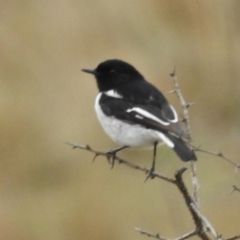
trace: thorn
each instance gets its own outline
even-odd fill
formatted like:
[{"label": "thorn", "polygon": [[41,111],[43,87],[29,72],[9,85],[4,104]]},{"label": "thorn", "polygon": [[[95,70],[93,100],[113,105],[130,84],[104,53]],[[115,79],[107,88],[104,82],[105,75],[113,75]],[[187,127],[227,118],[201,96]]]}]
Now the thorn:
[{"label": "thorn", "polygon": [[197,146],[199,147],[195,147],[195,151],[197,151],[201,149],[201,145]]},{"label": "thorn", "polygon": [[235,168],[235,175],[238,171],[239,167],[238,163]]},{"label": "thorn", "polygon": [[234,191],[234,189],[232,189],[229,194],[229,197]]},{"label": "thorn", "polygon": [[70,143],[71,142],[66,142],[64,143],[72,147],[72,149],[73,149],[77,148],[76,144]]},{"label": "thorn", "polygon": [[233,193],[235,191],[240,191],[240,190],[237,186],[233,185],[232,188],[232,190],[229,195]]},{"label": "thorn", "polygon": [[175,65],[173,72],[171,73],[170,74],[171,77],[175,77],[176,67]]},{"label": "thorn", "polygon": [[99,156],[101,155],[96,153],[92,161],[92,163],[95,161],[98,156]]},{"label": "thorn", "polygon": [[232,188],[232,190],[229,195],[231,195],[235,190],[236,192],[236,188],[237,189],[235,185],[233,185]]},{"label": "thorn", "polygon": [[187,108],[188,108],[195,104],[195,102],[188,102],[190,103],[186,103],[185,106]]},{"label": "thorn", "polygon": [[186,123],[187,121],[186,117],[185,119],[184,117],[181,121],[181,122]]},{"label": "thorn", "polygon": [[91,150],[91,147],[89,145],[85,145],[85,147],[87,150]]},{"label": "thorn", "polygon": [[220,151],[217,155],[221,157],[223,157],[222,151],[221,153]]},{"label": "thorn", "polygon": [[180,113],[181,121],[181,122],[186,123],[187,121],[187,119],[181,114]]},{"label": "thorn", "polygon": [[192,151],[194,153],[196,153],[197,150],[193,148]]},{"label": "thorn", "polygon": [[222,238],[222,234],[219,234],[217,237],[218,240],[221,240]]}]

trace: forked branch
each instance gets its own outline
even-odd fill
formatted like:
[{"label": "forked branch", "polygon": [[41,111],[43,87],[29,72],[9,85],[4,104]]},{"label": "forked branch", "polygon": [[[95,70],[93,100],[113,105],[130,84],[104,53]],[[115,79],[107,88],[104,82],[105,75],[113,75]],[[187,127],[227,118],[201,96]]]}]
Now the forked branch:
[{"label": "forked branch", "polygon": [[[174,178],[171,178],[159,173],[155,172],[152,173],[152,176],[155,178],[161,179],[168,182],[174,184],[178,188],[182,195],[185,201],[187,207],[194,221],[195,225],[195,229],[183,235],[178,237],[173,240],[184,240],[196,235],[203,240],[211,240],[207,233],[211,233],[214,237],[214,238],[219,240],[223,239],[216,231],[207,219],[206,217],[201,214],[193,199],[189,193],[183,180],[182,176],[186,169],[187,168],[182,168],[175,173]],[[80,144],[66,143],[74,149],[80,149],[85,150],[94,154],[94,161],[98,156],[102,156],[109,160],[109,152],[104,152],[95,150],[88,145],[78,145]],[[146,175],[150,169],[133,163],[114,155],[114,161],[118,162],[119,164],[123,164],[130,168],[144,172]],[[159,233],[154,234],[139,228],[134,228],[139,232],[153,238],[163,240],[171,240],[163,237]],[[240,238],[238,235],[225,240],[235,240]]]}]

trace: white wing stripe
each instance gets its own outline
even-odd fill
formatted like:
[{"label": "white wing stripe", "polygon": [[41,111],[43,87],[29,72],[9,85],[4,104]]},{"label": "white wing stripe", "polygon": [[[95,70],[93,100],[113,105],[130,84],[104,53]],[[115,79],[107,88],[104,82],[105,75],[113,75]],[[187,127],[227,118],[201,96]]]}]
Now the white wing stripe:
[{"label": "white wing stripe", "polygon": [[122,98],[122,96],[112,89],[113,90],[111,90],[104,92],[104,94],[110,97],[117,98]]},{"label": "white wing stripe", "polygon": [[174,114],[174,119],[172,120],[168,120],[171,122],[178,122],[178,116],[176,111],[172,105],[169,105],[172,110]]},{"label": "white wing stripe", "polygon": [[135,117],[141,119],[145,118],[144,117],[140,115],[136,114]]},{"label": "white wing stripe", "polygon": [[173,148],[174,147],[174,143],[167,137],[162,133],[158,132],[158,134],[159,136],[168,147]]},{"label": "white wing stripe", "polygon": [[166,126],[170,124],[169,122],[165,122],[158,118],[152,114],[148,112],[147,111],[142,109],[138,107],[133,107],[135,108],[129,109],[125,112],[130,112],[134,111],[143,116],[147,118],[151,119],[160,123],[161,124]]}]

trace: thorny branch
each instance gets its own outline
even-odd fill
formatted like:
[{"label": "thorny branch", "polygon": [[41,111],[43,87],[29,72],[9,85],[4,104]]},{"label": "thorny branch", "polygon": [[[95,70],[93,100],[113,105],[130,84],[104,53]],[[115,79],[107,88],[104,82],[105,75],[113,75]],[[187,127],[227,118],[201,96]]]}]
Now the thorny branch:
[{"label": "thorny branch", "polygon": [[[153,178],[158,178],[173,184],[178,188],[182,195],[185,201],[186,205],[188,209],[191,214],[195,224],[195,229],[185,234],[172,240],[184,240],[197,235],[197,236],[203,240],[211,240],[207,234],[207,233],[211,233],[215,239],[219,240],[223,240],[222,235],[218,235],[216,231],[205,216],[203,216],[199,210],[199,202],[197,193],[198,185],[196,170],[196,165],[194,161],[192,161],[191,164],[192,182],[194,190],[193,199],[188,191],[182,178],[182,174],[186,171],[186,168],[183,168],[176,172],[174,178],[170,178],[162,174],[155,172],[151,173]],[[123,164],[133,169],[141,171],[148,175],[149,170],[148,168],[137,165],[129,161],[125,160],[121,158],[116,155],[109,155],[109,152],[105,152],[97,151],[93,149],[88,145],[82,145],[70,143],[66,143],[74,149],[78,148],[95,154],[93,161],[99,156],[105,156],[109,162],[112,161],[112,167],[114,162],[118,162],[119,164]],[[173,73],[170,74],[172,78],[174,85],[174,90],[170,93],[176,93],[182,107],[183,111],[183,120],[186,125],[187,135],[189,140],[191,140],[191,131],[188,110],[193,103],[187,103],[184,99],[179,86],[177,77],[174,69]],[[230,159],[226,157],[220,152],[213,152],[205,150],[199,147],[192,146],[195,151],[201,152],[217,156],[227,161],[235,166],[236,173],[240,166],[240,165],[236,163]],[[163,237],[158,233],[154,234],[136,227],[135,230],[147,236],[160,240],[171,240]],[[240,239],[240,235],[237,235],[224,240],[235,240]],[[240,189],[234,185],[232,191],[240,191]]]},{"label": "thorny branch", "polygon": [[203,149],[199,146],[200,147],[196,147],[192,145],[192,148],[193,146],[195,152],[200,152],[215,156],[221,158],[225,160],[234,166],[235,166],[235,170],[236,174],[239,168],[240,168],[240,164],[237,163],[232,160],[224,155],[223,153],[219,151],[220,152],[215,152]]},{"label": "thorny branch", "polygon": [[[141,233],[142,234],[147,236],[150,237],[161,240],[171,240],[166,238],[165,238],[159,235],[159,234],[150,233],[147,231],[139,228],[135,228],[133,229]],[[196,235],[197,235],[197,231],[195,230],[194,230],[179,237],[174,239],[175,240],[184,240]]]},{"label": "thorny branch", "polygon": [[188,109],[193,103],[187,103],[184,98],[179,85],[177,75],[176,77],[175,71],[176,73],[176,67],[171,74],[170,72],[170,75],[174,84],[174,90],[173,90],[168,93],[176,93],[177,96],[181,105],[183,113],[183,122],[185,123],[186,127],[187,135],[190,140],[191,140],[191,128],[189,116]]},{"label": "thorny branch", "polygon": [[[184,122],[186,126],[187,136],[190,141],[191,139],[191,131],[190,120],[188,110],[191,105],[195,103],[186,103],[186,102],[181,91],[178,81],[178,79],[175,73],[176,71],[176,67],[170,75],[174,84],[174,90],[169,92],[172,93],[176,93],[183,111],[183,122]],[[197,207],[199,208],[200,205],[198,195],[198,190],[199,186],[198,182],[197,173],[196,163],[195,161],[191,161],[191,173],[192,177],[193,193],[194,200],[196,204]]]},{"label": "thorny branch", "polygon": [[[195,224],[195,228],[194,230],[173,240],[184,240],[193,236],[197,235],[203,240],[211,240],[207,234],[209,232],[218,240],[222,240],[221,235],[218,235],[215,230],[206,217],[201,214],[196,205],[195,202],[189,193],[182,178],[182,174],[186,171],[186,168],[182,168],[176,172],[174,178],[170,178],[160,173],[154,172],[152,174],[154,178],[158,178],[173,184],[178,188],[182,195],[185,200],[186,205],[191,214]],[[109,161],[110,155],[109,157],[109,152],[104,152],[95,150],[88,145],[82,145],[71,143],[66,143],[74,149],[80,149],[85,150],[94,154],[95,155],[93,159],[94,160],[99,156],[105,156]],[[114,161],[118,162],[119,164],[123,164],[133,169],[141,171],[147,174],[149,170],[148,168],[137,165],[129,161],[123,159],[117,156],[114,156]],[[161,237],[158,233],[156,234],[150,233],[146,231],[139,228],[134,229],[150,237],[154,237],[155,239],[164,240],[171,240],[166,238]],[[240,235],[238,235],[224,240],[235,240],[240,238]]]},{"label": "thorny branch", "polygon": [[[88,151],[94,153],[95,155],[93,159],[93,161],[99,156],[105,156],[109,161],[109,157],[111,157],[108,152],[105,152],[97,151],[93,149],[88,145],[82,145],[71,143],[65,143],[67,144],[71,146],[72,146],[73,149],[80,149]],[[137,165],[129,161],[123,159],[115,155],[114,157],[114,161],[119,163],[120,164],[124,164],[131,168],[144,172],[146,175],[149,171],[149,169],[148,168]],[[153,178],[159,178],[168,182],[173,183],[175,182],[175,180],[164,175],[155,172],[151,174]]]}]

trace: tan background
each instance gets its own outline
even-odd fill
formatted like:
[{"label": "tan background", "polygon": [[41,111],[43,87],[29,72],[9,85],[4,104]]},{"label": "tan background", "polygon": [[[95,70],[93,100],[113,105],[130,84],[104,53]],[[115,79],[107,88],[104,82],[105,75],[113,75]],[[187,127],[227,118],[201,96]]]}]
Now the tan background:
[{"label": "tan background", "polygon": [[[175,187],[162,181],[156,180],[143,184],[145,176],[124,166],[117,166],[112,170],[102,157],[92,164],[92,154],[77,150],[73,151],[64,142],[87,143],[98,149],[105,150],[116,146],[105,134],[96,119],[93,106],[97,90],[95,82],[92,77],[80,71],[81,68],[94,67],[101,61],[111,58],[124,59],[138,68],[145,77],[165,93],[173,88],[169,75],[175,65],[185,99],[196,103],[190,111],[194,143],[214,151],[222,150],[227,156],[239,162],[240,104],[239,94],[240,90],[240,2],[216,0],[208,1],[186,0],[178,1],[140,0],[98,0],[47,0],[37,1],[1,0],[0,5],[0,115],[1,156],[0,169],[0,239],[9,240],[28,240],[127,239],[148,239],[134,231],[132,227],[140,227],[173,238],[192,229],[193,223],[181,197]],[[240,233],[240,194],[228,195],[233,184],[240,186],[239,173],[234,175],[234,167],[221,159],[199,153],[198,174],[200,185],[201,210],[225,237]],[[189,164],[182,163],[166,146],[158,149],[157,167],[159,171],[170,176],[178,169]],[[145,166],[150,166],[151,158],[151,150],[134,150],[122,152],[121,156]],[[176,97],[172,95],[167,95],[168,99],[179,109]],[[186,171],[185,179],[191,190],[190,172]]]}]

